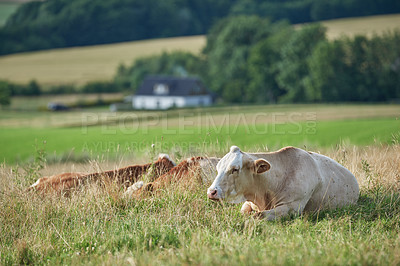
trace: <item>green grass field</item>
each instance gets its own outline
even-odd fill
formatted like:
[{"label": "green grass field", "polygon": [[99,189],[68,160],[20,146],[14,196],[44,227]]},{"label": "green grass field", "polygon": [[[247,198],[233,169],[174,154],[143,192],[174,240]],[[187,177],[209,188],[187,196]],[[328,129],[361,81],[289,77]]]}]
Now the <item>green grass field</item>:
[{"label": "green grass field", "polygon": [[240,204],[214,203],[206,198],[207,183],[192,189],[169,187],[152,196],[141,198],[126,198],[118,187],[110,185],[105,187],[95,185],[79,189],[68,196],[53,194],[44,195],[24,191],[40,174],[35,165],[31,166],[32,171],[25,172],[15,167],[11,172],[8,168],[0,168],[0,265],[31,264],[70,265],[248,265],[399,265],[400,241],[398,233],[400,228],[400,200],[398,179],[400,145],[386,147],[354,148],[345,145],[323,153],[340,162],[355,174],[361,186],[361,194],[357,205],[326,211],[306,213],[299,217],[291,217],[272,222],[264,221],[240,214]]},{"label": "green grass field", "polygon": [[[400,261],[400,201],[398,176],[400,171],[400,105],[280,105],[215,107],[203,109],[172,110],[165,112],[108,113],[98,109],[62,113],[2,111],[0,115],[0,156],[5,162],[0,167],[0,265],[28,264],[69,265],[126,265],[211,265],[398,265]],[[65,172],[89,172],[113,169],[131,164],[152,161],[159,152],[167,152],[178,162],[191,155],[223,156],[233,143],[248,151],[274,150],[286,145],[292,145],[322,153],[341,163],[355,175],[361,187],[361,194],[357,205],[326,211],[306,213],[299,217],[291,217],[272,222],[263,221],[240,214],[240,204],[216,203],[207,199],[206,190],[209,184],[200,184],[192,189],[173,185],[151,196],[135,198],[126,197],[120,187],[112,184],[103,186],[91,185],[74,190],[69,195],[28,193],[25,189],[40,177]]]},{"label": "green grass field", "polygon": [[30,113],[26,113],[27,118],[15,119],[13,113],[0,115],[0,125],[4,125],[0,133],[1,146],[0,157],[8,163],[23,162],[35,156],[35,148],[45,148],[49,155],[61,157],[72,152],[77,156],[84,155],[93,158],[100,155],[115,159],[121,157],[133,158],[150,152],[150,144],[156,144],[156,152],[178,153],[182,154],[215,153],[221,155],[227,151],[230,145],[238,145],[245,149],[259,150],[274,149],[289,145],[315,149],[337,145],[343,142],[356,145],[371,145],[375,143],[390,143],[397,138],[400,131],[400,122],[398,118],[400,111],[399,105],[317,105],[281,106],[243,106],[235,108],[214,108],[204,109],[198,113],[193,110],[172,110],[161,114],[156,112],[143,112],[114,114],[102,112],[98,113],[40,113],[37,117]]},{"label": "green grass field", "polygon": [[[33,79],[37,80],[41,84],[47,85],[62,84],[83,84],[89,81],[98,80],[108,80],[112,78],[116,70],[118,65],[122,63],[130,65],[135,59],[145,56],[159,54],[165,51],[169,51],[180,50],[195,53],[199,53],[204,46],[206,41],[205,36],[173,38],[133,42],[94,46],[61,49],[45,51],[25,53],[0,57],[0,79],[5,79],[19,83],[26,83]],[[395,15],[378,16],[355,18],[341,19],[322,22],[328,29],[328,37],[333,39],[342,36],[340,35],[352,36],[356,34],[363,34],[370,35],[374,33],[378,34],[385,31],[392,30],[399,27],[400,23],[400,14]]]},{"label": "green grass field", "polygon": [[396,132],[400,132],[400,122],[392,118],[390,119],[374,119],[339,121],[313,122],[309,125],[303,122],[285,123],[274,125],[244,125],[203,128],[194,127],[148,128],[135,128],[101,127],[54,129],[33,129],[29,128],[3,129],[0,134],[2,147],[0,155],[8,163],[14,163],[18,161],[23,161],[35,155],[35,145],[38,144],[38,148],[45,146],[46,151],[50,154],[62,155],[73,151],[77,154],[88,154],[92,157],[103,155],[113,158],[117,155],[131,157],[140,156],[150,151],[151,144],[156,144],[157,151],[170,153],[179,152],[194,154],[226,153],[231,145],[237,145],[246,150],[256,150],[275,149],[285,146],[293,146],[306,147],[313,150],[323,147],[328,147],[337,145],[343,142],[355,145],[371,145],[375,143],[390,144],[396,136],[392,136]]}]

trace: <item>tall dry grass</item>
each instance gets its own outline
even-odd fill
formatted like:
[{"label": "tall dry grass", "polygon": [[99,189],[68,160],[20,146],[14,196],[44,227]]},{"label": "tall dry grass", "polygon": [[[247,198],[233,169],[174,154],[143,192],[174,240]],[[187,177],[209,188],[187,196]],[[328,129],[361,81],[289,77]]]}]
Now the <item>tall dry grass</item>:
[{"label": "tall dry grass", "polygon": [[352,146],[354,147],[341,147],[327,151],[326,155],[336,160],[350,170],[356,177],[361,189],[368,190],[375,188],[377,186],[381,186],[390,191],[398,191],[400,187],[400,145],[394,145],[392,146],[384,145],[375,146],[361,147]]},{"label": "tall dry grass", "polygon": [[67,197],[54,194],[42,195],[25,191],[27,186],[44,173],[73,170],[78,171],[89,171],[93,169],[108,169],[111,165],[106,162],[94,162],[89,165],[74,165],[70,164],[46,166],[42,169],[34,165],[24,170],[3,165],[0,170],[0,264],[136,264],[140,265],[167,264],[231,264],[235,265],[252,264],[376,264],[395,265],[400,263],[400,239],[398,235],[400,222],[400,144],[389,146],[353,147],[343,145],[334,149],[325,149],[320,152],[338,161],[354,173],[361,186],[361,198],[356,206],[290,218],[275,222],[260,221],[240,215],[238,205],[213,203],[206,199],[206,183],[193,190],[177,190],[172,186],[151,197],[132,199],[124,197],[122,189],[112,184],[104,187],[92,185],[78,189]]}]

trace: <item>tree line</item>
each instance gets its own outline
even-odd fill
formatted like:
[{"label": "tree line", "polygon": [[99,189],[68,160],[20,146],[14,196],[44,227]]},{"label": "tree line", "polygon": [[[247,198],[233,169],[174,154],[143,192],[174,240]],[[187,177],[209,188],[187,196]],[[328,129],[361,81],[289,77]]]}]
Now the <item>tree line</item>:
[{"label": "tree line", "polygon": [[130,66],[120,65],[113,83],[121,90],[138,87],[146,75],[199,76],[210,89],[217,94],[222,102],[231,103],[279,103],[368,101],[372,102],[400,100],[400,31],[389,32],[380,36],[376,35],[370,38],[364,36],[346,37],[333,41],[327,40],[325,28],[319,24],[312,24],[295,31],[288,22],[279,22],[273,23],[267,19],[256,16],[238,16],[224,19],[212,27],[207,37],[207,43],[201,55],[197,56],[189,53],[179,52],[165,53],[159,56],[146,57],[136,61]]},{"label": "tree line", "polygon": [[113,80],[106,82],[91,82],[81,87],[70,85],[61,85],[43,89],[40,85],[33,81],[26,85],[18,85],[0,81],[0,104],[6,105],[9,97],[13,95],[38,95],[44,93],[85,93],[122,91],[133,94],[147,75],[198,76],[217,96],[219,101],[225,103],[289,103],[342,102],[374,102],[399,101],[400,97],[400,31],[389,32],[368,38],[364,36],[346,37],[332,41],[327,39],[325,28],[319,24],[311,24],[295,30],[289,22],[285,21],[272,22],[268,19],[252,15],[246,15],[223,18],[210,29],[205,47],[200,55],[183,52],[174,52],[141,58],[128,65],[120,65]]},{"label": "tree line", "polygon": [[10,105],[12,96],[32,96],[49,95],[66,94],[103,93],[118,92],[124,87],[118,86],[112,81],[93,81],[89,82],[82,86],[77,86],[72,84],[68,85],[55,85],[44,87],[34,80],[32,80],[26,84],[18,84],[4,80],[0,80],[0,105],[5,106]]},{"label": "tree line", "polygon": [[166,37],[206,34],[213,25],[224,17],[243,15],[255,15],[277,21],[285,19],[291,23],[301,23],[343,17],[348,17],[378,14],[396,13],[400,12],[400,2],[396,0],[289,0],[282,1],[272,0],[166,0],[162,1],[151,0],[48,0],[29,2],[21,5],[17,12],[9,18],[5,26],[0,29],[0,55],[27,51],[76,46],[81,46]]}]

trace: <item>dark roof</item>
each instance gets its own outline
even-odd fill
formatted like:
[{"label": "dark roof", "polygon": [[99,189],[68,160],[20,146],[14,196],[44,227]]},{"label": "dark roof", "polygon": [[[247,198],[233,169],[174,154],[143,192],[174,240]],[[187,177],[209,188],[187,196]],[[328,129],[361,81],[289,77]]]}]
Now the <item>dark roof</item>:
[{"label": "dark roof", "polygon": [[[137,91],[135,95],[149,95],[172,96],[180,96],[203,95],[209,95],[210,93],[204,85],[198,78],[189,77],[181,78],[183,77],[160,76],[148,76],[143,82]],[[163,85],[168,87],[168,93],[162,94],[158,94],[154,93],[154,88],[159,85]]]}]

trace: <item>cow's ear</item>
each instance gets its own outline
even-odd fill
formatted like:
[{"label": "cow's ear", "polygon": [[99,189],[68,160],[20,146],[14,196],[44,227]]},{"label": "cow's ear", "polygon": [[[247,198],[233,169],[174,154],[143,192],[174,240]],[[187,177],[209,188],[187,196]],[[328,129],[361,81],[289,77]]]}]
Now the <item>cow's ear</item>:
[{"label": "cow's ear", "polygon": [[269,170],[271,167],[270,163],[264,159],[258,159],[254,161],[254,169],[257,174],[260,174],[265,172]]}]

